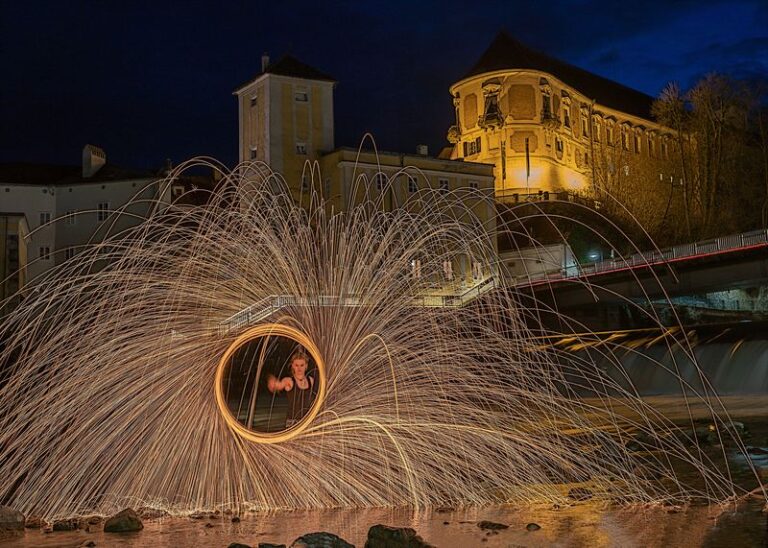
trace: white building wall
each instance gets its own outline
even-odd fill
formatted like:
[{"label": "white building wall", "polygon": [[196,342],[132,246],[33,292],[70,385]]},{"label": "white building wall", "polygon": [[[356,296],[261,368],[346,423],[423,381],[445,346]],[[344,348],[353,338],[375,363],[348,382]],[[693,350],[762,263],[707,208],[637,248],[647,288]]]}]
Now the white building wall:
[{"label": "white building wall", "polygon": [[[0,211],[24,213],[29,223],[30,238],[27,244],[29,252],[28,276],[31,280],[53,266],[66,260],[66,248],[84,246],[95,236],[94,241],[101,241],[108,231],[113,234],[138,223],[142,217],[146,217],[156,205],[158,186],[153,179],[134,179],[118,181],[87,182],[53,186],[6,184],[0,183]],[[99,203],[108,203],[110,211],[115,211],[134,199],[139,200],[127,209],[131,215],[97,221]],[[52,221],[49,225],[41,227],[41,213],[49,213]],[[40,248],[50,248],[50,258],[45,261],[40,259]],[[161,203],[170,203],[170,188],[162,197]],[[74,216],[68,216],[69,212],[74,212]]]},{"label": "white building wall", "polygon": [[[56,198],[59,189],[53,186],[33,185],[12,185],[0,183],[0,211],[24,213],[27,219],[30,231],[30,241],[27,242],[29,267],[27,273],[30,280],[54,265],[57,226],[55,222],[41,227],[41,213],[48,213],[53,220],[56,216]],[[50,248],[51,253],[48,259],[40,258],[41,248]]]}]

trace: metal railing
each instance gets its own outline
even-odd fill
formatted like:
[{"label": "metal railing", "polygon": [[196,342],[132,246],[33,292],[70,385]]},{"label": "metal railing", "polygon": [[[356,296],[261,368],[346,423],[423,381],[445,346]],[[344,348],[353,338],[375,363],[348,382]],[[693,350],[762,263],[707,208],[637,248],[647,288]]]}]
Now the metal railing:
[{"label": "metal railing", "polygon": [[[270,295],[247,307],[219,323],[219,333],[225,334],[233,330],[238,330],[264,320],[282,309],[287,307],[364,306],[372,303],[366,303],[361,297],[353,295],[348,296],[320,295],[310,298],[291,295]],[[414,297],[411,302],[413,306],[422,307],[463,307],[483,294],[497,287],[496,277],[490,276],[478,282],[464,292],[457,294],[427,293]]]},{"label": "metal railing", "polygon": [[657,265],[671,261],[717,253],[731,251],[763,245],[768,245],[768,228],[754,231],[686,244],[679,245],[661,250],[656,250],[634,254],[628,257],[609,259],[580,265],[571,272],[543,272],[527,276],[520,276],[513,280],[513,285],[526,285],[534,282],[553,281],[579,278],[636,267]]}]

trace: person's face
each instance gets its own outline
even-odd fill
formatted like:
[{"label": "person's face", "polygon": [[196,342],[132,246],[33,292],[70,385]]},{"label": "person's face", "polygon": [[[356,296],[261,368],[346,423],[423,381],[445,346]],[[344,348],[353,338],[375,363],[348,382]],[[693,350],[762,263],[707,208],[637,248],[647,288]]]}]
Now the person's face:
[{"label": "person's face", "polygon": [[306,359],[302,358],[297,358],[292,361],[291,365],[291,369],[294,377],[303,378],[305,375],[307,368],[307,363]]}]

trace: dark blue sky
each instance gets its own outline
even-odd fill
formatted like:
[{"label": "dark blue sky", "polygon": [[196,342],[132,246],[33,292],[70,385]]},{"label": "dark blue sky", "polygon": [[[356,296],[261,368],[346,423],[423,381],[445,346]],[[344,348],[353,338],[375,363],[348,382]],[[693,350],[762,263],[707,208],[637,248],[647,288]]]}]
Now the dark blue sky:
[{"label": "dark blue sky", "polygon": [[562,59],[655,96],[669,80],[677,80],[685,88],[706,72],[717,71],[741,76],[768,75],[768,1],[630,1],[468,2],[335,1],[270,3],[252,1],[178,2],[147,1],[113,2],[25,1],[0,3],[0,162],[14,161],[77,164],[85,142],[103,146],[111,162],[126,167],[158,167],[166,157],[177,163],[194,155],[210,155],[232,166],[237,158],[237,115],[233,89],[259,72],[261,54],[266,50],[274,60],[287,51],[339,80],[335,96],[337,145],[356,145],[365,131],[372,131],[383,150],[412,151],[417,143],[428,143],[433,154],[442,146],[454,112],[447,88],[472,66],[502,27],[523,42]]}]

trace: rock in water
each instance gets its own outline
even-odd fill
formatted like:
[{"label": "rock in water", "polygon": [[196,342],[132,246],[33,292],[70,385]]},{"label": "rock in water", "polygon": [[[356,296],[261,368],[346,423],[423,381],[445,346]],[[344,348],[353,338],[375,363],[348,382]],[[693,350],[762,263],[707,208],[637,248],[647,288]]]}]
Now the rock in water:
[{"label": "rock in water", "polygon": [[498,523],[490,521],[480,521],[477,525],[480,529],[485,530],[498,530],[507,529],[509,526],[505,524]]},{"label": "rock in water", "polygon": [[23,531],[25,527],[25,518],[22,513],[8,506],[0,506],[0,531]]},{"label": "rock in water", "polygon": [[541,527],[537,524],[532,522],[527,524],[526,529],[529,531],[537,531],[541,529]]},{"label": "rock in water", "polygon": [[291,545],[291,548],[354,548],[354,545],[350,544],[339,537],[333,534],[325,532],[317,532],[303,535],[295,540]]},{"label": "rock in water", "polygon": [[[253,548],[249,545],[235,542],[229,545],[228,548]],[[261,546],[261,545],[262,544],[258,545]],[[284,548],[284,544],[283,547]]]},{"label": "rock in water", "polygon": [[143,530],[143,524],[141,520],[134,510],[130,508],[128,508],[107,519],[104,525],[104,531],[113,533],[132,532]]},{"label": "rock in water", "polygon": [[[257,548],[286,548],[286,545],[284,544],[261,543],[259,543]],[[249,548],[251,547],[246,547]]]},{"label": "rock in water", "polygon": [[414,529],[391,527],[384,525],[375,525],[369,529],[365,548],[430,548],[433,546],[426,542],[418,535]]}]

